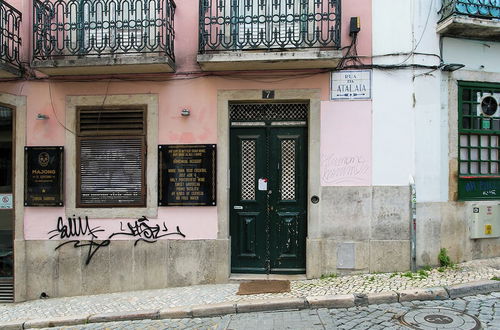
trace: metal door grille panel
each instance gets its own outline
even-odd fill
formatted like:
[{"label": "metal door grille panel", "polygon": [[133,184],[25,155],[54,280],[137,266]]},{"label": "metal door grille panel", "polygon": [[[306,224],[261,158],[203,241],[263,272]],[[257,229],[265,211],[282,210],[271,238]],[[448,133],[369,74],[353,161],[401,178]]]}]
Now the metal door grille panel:
[{"label": "metal door grille panel", "polygon": [[230,117],[231,121],[243,121],[247,120],[256,121],[275,121],[279,120],[288,121],[307,121],[308,111],[308,104],[300,103],[244,103],[240,104],[230,104]]},{"label": "metal door grille panel", "polygon": [[256,141],[252,140],[243,140],[241,143],[241,154],[242,152],[241,161],[241,200],[255,200],[255,193],[256,195],[255,186],[256,160]]},{"label": "metal door grille panel", "polygon": [[281,140],[281,161],[282,165],[281,182],[281,200],[295,200],[295,178],[296,166],[295,162],[296,148],[296,141],[288,139],[289,140]]}]

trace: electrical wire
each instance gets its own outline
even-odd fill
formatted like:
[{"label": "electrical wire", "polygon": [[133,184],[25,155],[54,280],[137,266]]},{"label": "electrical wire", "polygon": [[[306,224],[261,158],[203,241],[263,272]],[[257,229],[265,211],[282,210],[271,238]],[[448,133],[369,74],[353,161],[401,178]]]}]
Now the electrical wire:
[{"label": "electrical wire", "polygon": [[413,48],[411,52],[409,54],[407,58],[400,63],[398,64],[403,64],[407,62],[409,58],[414,55],[417,48],[422,40],[428,25],[429,20],[432,10],[434,4],[434,0],[432,0],[430,5],[425,24],[418,42],[416,44]]},{"label": "electrical wire", "polygon": [[52,111],[59,125],[61,126],[67,131],[74,135],[76,135],[77,134],[73,131],[69,129],[64,125],[62,123],[59,119],[55,110],[54,104],[53,101],[51,85],[51,84],[50,80],[48,83],[49,91],[49,96],[51,104]]}]

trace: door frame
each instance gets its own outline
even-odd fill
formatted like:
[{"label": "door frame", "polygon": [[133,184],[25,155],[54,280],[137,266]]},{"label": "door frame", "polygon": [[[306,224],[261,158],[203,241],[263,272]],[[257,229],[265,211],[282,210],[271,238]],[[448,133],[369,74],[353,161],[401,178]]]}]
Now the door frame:
[{"label": "door frame", "polygon": [[[275,91],[275,98],[270,102],[293,102],[302,101],[309,102],[309,108],[307,134],[308,161],[307,168],[307,226],[306,249],[306,277],[311,278],[314,274],[313,265],[315,256],[319,256],[321,251],[313,245],[308,244],[308,239],[319,237],[320,208],[318,204],[311,204],[310,199],[313,195],[320,196],[320,122],[321,89],[288,89]],[[263,102],[262,90],[219,90],[217,102],[218,125],[217,129],[218,141],[217,173],[218,191],[217,198],[218,230],[217,239],[230,239],[230,192],[229,187],[230,177],[229,168],[230,156],[229,152],[230,144],[229,102],[236,101]],[[231,262],[231,249],[229,245],[227,257],[228,272],[230,276]]]},{"label": "door frame", "polygon": [[24,229],[24,147],[26,143],[27,117],[26,119],[27,109],[27,100],[26,96],[20,96],[4,93],[0,93],[0,103],[4,106],[12,109],[13,117],[13,132],[14,136],[13,143],[13,174],[14,222],[13,231],[14,281],[14,301],[16,302],[25,300],[26,292],[26,279],[24,258],[25,252]]}]

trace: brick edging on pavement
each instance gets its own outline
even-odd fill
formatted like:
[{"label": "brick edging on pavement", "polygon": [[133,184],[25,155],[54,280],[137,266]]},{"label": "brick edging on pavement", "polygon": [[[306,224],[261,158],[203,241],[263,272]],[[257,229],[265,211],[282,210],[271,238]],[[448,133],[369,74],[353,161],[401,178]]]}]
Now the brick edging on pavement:
[{"label": "brick edging on pavement", "polygon": [[81,325],[81,324],[150,319],[165,319],[184,318],[207,317],[231,314],[253,312],[313,308],[346,308],[360,306],[422,300],[441,300],[458,298],[471,295],[482,294],[500,291],[500,281],[490,280],[478,281],[441,287],[411,289],[378,293],[336,295],[282,298],[259,300],[249,300],[237,302],[227,302],[214,304],[168,308],[159,310],[147,310],[127,312],[117,312],[97,314],[87,314],[72,316],[56,317],[49,319],[37,319],[25,321],[15,321],[0,323],[0,327],[5,330],[16,329],[42,328],[62,326]]}]

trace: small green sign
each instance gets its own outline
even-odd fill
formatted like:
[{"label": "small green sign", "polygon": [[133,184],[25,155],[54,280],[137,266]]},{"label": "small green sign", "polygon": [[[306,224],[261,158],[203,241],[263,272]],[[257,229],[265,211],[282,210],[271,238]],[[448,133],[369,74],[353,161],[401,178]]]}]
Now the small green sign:
[{"label": "small green sign", "polygon": [[489,119],[482,119],[482,129],[490,129],[491,127],[491,123]]}]

